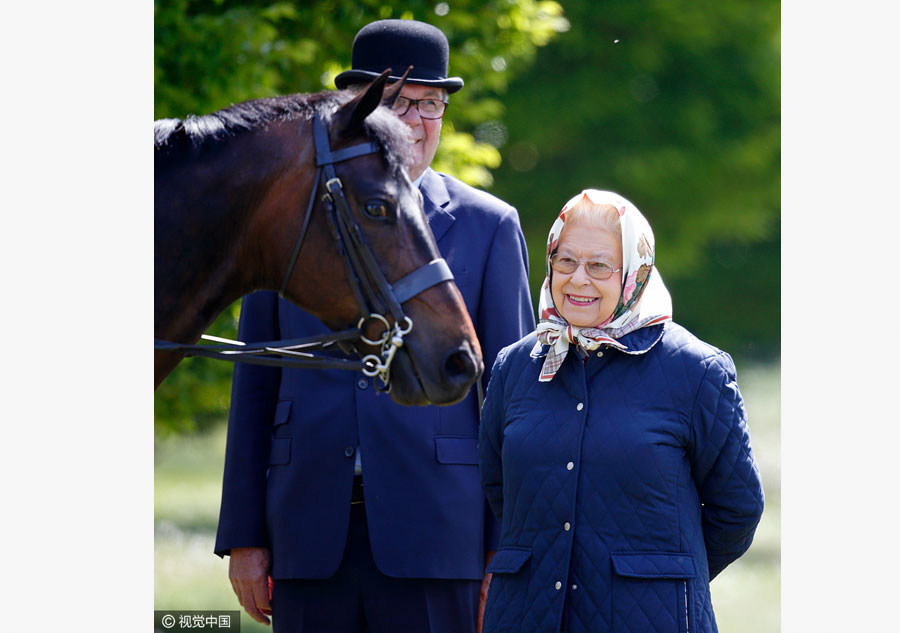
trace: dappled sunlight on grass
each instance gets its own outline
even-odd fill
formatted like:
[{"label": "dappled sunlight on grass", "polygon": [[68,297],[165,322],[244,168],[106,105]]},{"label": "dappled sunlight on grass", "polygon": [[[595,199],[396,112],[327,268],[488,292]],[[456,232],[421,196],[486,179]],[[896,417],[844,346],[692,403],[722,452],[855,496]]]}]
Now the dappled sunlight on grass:
[{"label": "dappled sunlight on grass", "polygon": [[183,531],[172,521],[162,520],[155,524],[155,591],[157,608],[176,609],[238,609],[227,576],[228,561],[213,554],[214,536],[211,532]]},{"label": "dappled sunlight on grass", "polygon": [[[210,432],[202,435],[158,439],[156,444],[154,512],[155,526],[154,604],[156,609],[187,610],[235,610],[240,608],[228,579],[228,558],[221,559],[213,553],[221,490],[221,482],[225,444],[225,420]],[[240,629],[245,633],[271,632],[271,628],[258,624],[242,612]]]},{"label": "dappled sunlight on grass", "polygon": [[226,428],[224,422],[207,434],[194,436],[169,437],[157,440],[155,455],[155,484],[154,509],[157,522],[162,518],[170,521],[181,529],[203,529],[214,532],[217,523],[221,493],[221,482],[224,458]]},{"label": "dappled sunlight on grass", "polygon": [[774,633],[780,631],[781,608],[780,603],[780,565],[779,561],[753,562],[753,558],[748,555],[737,561],[711,582],[711,594],[719,630],[723,633]]},{"label": "dappled sunlight on grass", "polygon": [[724,570],[711,584],[711,594],[719,629],[723,633],[774,633],[780,631],[781,603],[780,553],[781,549],[781,502],[780,385],[780,369],[777,364],[738,366],[738,382],[744,398],[754,455],[759,467],[766,498],[766,506],[752,545],[744,556]]}]

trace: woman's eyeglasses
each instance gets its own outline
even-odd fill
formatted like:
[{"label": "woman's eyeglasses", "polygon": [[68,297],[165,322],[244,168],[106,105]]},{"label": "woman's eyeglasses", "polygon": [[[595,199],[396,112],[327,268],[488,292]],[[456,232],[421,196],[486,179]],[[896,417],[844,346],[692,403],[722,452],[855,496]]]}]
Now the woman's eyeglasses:
[{"label": "woman's eyeglasses", "polygon": [[621,271],[623,268],[613,268],[605,262],[594,260],[579,259],[567,255],[555,254],[550,257],[550,263],[553,270],[562,274],[571,274],[575,272],[580,264],[584,263],[587,274],[591,277],[598,280],[606,280],[610,278],[613,273]]}]

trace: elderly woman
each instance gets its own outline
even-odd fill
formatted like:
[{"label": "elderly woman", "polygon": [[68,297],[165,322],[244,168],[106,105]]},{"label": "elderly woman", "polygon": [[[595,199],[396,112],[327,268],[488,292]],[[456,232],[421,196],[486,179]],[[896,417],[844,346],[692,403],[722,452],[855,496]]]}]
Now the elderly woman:
[{"label": "elderly woman", "polygon": [[568,201],[550,231],[537,331],[501,351],[495,362],[483,410],[479,446],[482,486],[502,528],[501,542],[486,571],[492,573],[483,626],[484,633],[529,632],[705,633],[717,631],[708,582],[748,549],[763,509],[763,493],[751,446],[731,356],[700,340],[671,320],[671,298],[654,268],[654,238],[647,221],[630,202],[611,192],[588,190]]}]

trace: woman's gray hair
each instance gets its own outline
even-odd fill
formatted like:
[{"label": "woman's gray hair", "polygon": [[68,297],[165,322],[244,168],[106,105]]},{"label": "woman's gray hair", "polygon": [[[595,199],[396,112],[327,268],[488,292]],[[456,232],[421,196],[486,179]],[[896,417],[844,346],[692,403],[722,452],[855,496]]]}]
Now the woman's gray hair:
[{"label": "woman's gray hair", "polygon": [[565,211],[566,220],[563,232],[576,225],[592,228],[599,228],[607,230],[615,234],[621,243],[622,237],[622,231],[618,210],[612,204],[596,204],[585,196],[581,196],[577,203]]}]

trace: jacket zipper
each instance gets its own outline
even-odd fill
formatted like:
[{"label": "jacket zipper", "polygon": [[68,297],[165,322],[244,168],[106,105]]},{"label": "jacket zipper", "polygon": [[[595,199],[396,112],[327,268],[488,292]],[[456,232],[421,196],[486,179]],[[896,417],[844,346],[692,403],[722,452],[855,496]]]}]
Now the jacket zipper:
[{"label": "jacket zipper", "polygon": [[685,580],[683,581],[684,587],[684,601],[685,627],[686,633],[690,633],[689,618],[689,607],[688,598],[687,581]]}]

